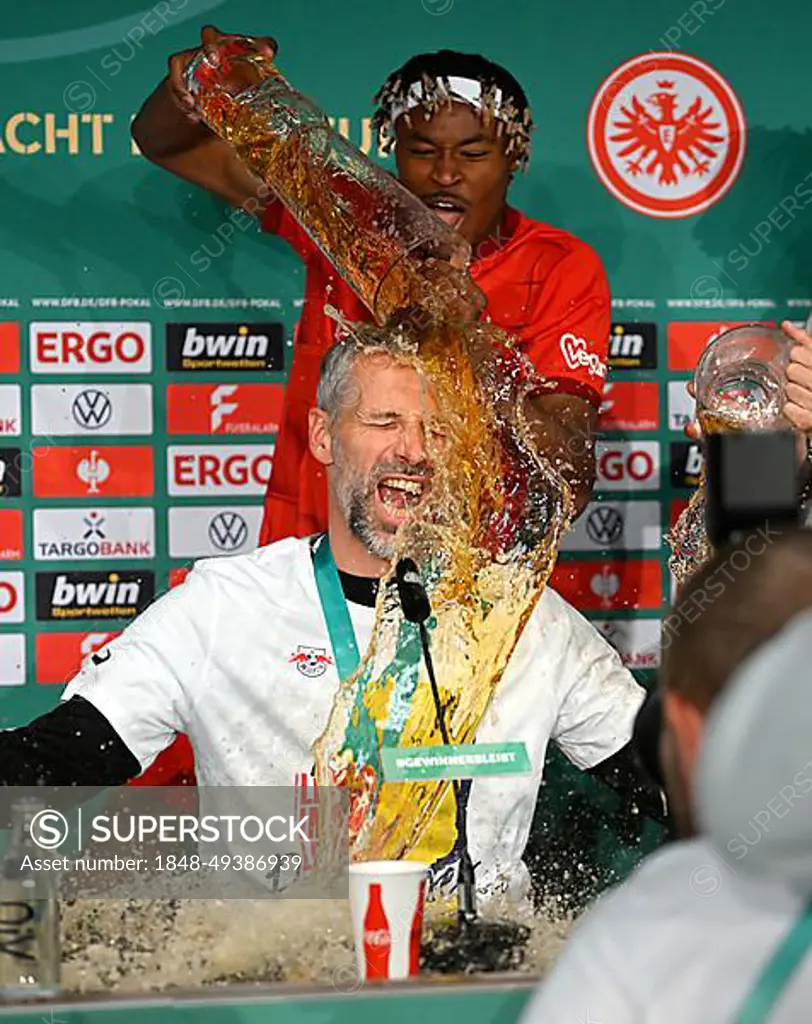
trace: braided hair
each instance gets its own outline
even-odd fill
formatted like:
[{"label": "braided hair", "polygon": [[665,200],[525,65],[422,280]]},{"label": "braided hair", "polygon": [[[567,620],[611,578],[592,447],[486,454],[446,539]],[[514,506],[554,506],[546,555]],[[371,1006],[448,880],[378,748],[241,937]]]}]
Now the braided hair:
[{"label": "braided hair", "polygon": [[507,141],[506,152],[525,168],[530,158],[530,134],[534,127],[531,111],[525,92],[513,75],[504,68],[479,55],[448,50],[416,55],[390,74],[374,97],[377,108],[373,115],[372,125],[378,145],[388,154],[395,141],[394,122],[402,111],[410,127],[412,123],[408,107],[417,98],[426,121],[443,105],[450,106],[453,101],[470,102],[454,93],[449,83],[451,77],[467,78],[479,82],[481,89],[481,116],[485,124],[495,123],[497,135],[505,134]]}]

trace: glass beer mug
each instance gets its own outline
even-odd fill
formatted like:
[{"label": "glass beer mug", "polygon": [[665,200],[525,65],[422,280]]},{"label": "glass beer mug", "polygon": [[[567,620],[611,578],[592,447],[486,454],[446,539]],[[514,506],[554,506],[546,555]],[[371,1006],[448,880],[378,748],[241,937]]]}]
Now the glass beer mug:
[{"label": "glass beer mug", "polygon": [[710,342],[703,352],[696,369],[694,379],[698,420],[704,433],[724,431],[755,431],[789,429],[781,411],[785,402],[786,374],[792,343],[781,330],[753,324],[726,331]]},{"label": "glass beer mug", "polygon": [[289,84],[269,58],[257,50],[251,38],[233,37],[220,44],[213,58],[202,50],[186,68],[186,85],[206,125],[233,146],[243,163],[280,199],[382,325],[399,308],[418,307],[440,316],[459,299],[478,311],[484,307],[484,298],[465,270],[471,254],[469,244],[388,173],[368,159],[333,128],[323,111]]}]

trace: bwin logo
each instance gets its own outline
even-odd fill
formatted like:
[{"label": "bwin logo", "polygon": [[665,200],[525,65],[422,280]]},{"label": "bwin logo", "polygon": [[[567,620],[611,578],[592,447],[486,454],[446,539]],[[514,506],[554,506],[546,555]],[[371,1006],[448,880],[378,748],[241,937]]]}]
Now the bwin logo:
[{"label": "bwin logo", "polygon": [[606,505],[601,505],[591,510],[586,519],[586,531],[589,537],[594,543],[603,546],[614,544],[621,538],[624,528],[624,518],[616,508]]},{"label": "bwin logo", "polygon": [[248,533],[248,526],[244,518],[236,512],[221,512],[214,516],[209,525],[208,532],[210,541],[215,548],[222,551],[234,551],[245,543]]},{"label": "bwin logo", "polygon": [[102,428],[110,421],[112,414],[112,403],[107,393],[94,389],[86,389],[79,393],[73,401],[71,410],[75,422],[80,426],[89,430],[96,430]]}]

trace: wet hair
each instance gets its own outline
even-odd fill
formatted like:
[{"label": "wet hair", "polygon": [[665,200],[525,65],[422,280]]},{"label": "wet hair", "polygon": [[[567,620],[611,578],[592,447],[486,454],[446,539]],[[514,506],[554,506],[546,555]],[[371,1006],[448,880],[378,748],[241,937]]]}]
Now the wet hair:
[{"label": "wet hair", "polygon": [[[373,99],[379,105],[373,114],[372,125],[378,144],[388,153],[395,141],[394,116],[399,108],[406,107],[411,88],[418,83],[422,86],[421,107],[427,119],[443,104],[450,105],[456,98],[450,91],[448,81],[449,77],[461,77],[479,81],[482,91],[482,119],[487,124],[494,121],[498,133],[507,137],[506,151],[522,168],[528,164],[531,148],[530,135],[534,126],[531,111],[526,94],[514,76],[503,67],[477,54],[468,54],[450,50],[416,55],[389,75]],[[495,104],[498,91],[502,93],[500,104]],[[408,109],[404,115],[410,125]]]},{"label": "wet hair", "polygon": [[765,529],[762,535],[754,534],[742,544],[719,550],[681,586],[672,611],[663,621],[661,684],[703,712],[707,711],[728,680],[746,658],[784,628],[795,615],[812,606],[812,532],[799,529],[787,530],[780,534]]},{"label": "wet hair", "polygon": [[359,355],[378,355],[383,361],[382,365],[391,365],[392,361],[404,363],[412,362],[417,349],[417,340],[407,324],[399,327],[381,328],[373,324],[351,322],[331,307],[327,307],[328,315],[337,321],[336,341],[322,357],[317,392],[317,407],[328,414],[329,421],[334,421],[342,409],[355,404],[359,399],[358,383],[351,375]]}]

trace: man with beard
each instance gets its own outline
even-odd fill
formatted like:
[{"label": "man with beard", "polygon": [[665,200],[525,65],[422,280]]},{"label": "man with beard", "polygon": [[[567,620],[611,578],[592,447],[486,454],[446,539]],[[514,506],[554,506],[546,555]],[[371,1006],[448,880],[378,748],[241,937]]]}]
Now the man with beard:
[{"label": "man with beard", "polygon": [[[439,446],[447,442],[430,394],[415,367],[385,349],[370,352],[349,335],[325,359],[318,391],[318,407],[309,413],[310,450],[326,469],[329,491],[327,532],[306,539],[288,538],[245,555],[201,560],[182,584],[156,602],[104,650],[91,656],[67,687],[59,707],[25,727],[0,733],[0,785],[109,785],[123,783],[144,771],[181,731],[190,737],[202,786],[307,786],[313,769],[312,743],[323,733],[339,683],[337,667],[343,655],[332,648],[328,607],[322,603],[321,573],[336,573],[337,602],[345,604],[359,653],[365,651],[372,635],[375,603],[381,579],[389,573],[397,528],[418,508],[432,486],[431,429]],[[628,741],[644,693],[604,638],[549,587],[544,591],[522,633],[495,694],[492,710],[477,729],[476,742],[524,742],[533,768],[528,775],[474,779],[467,809],[471,850],[483,886],[498,873],[506,885],[523,887],[527,876],[521,860],[531,824],[549,740],[553,739],[572,762],[586,770],[614,756]],[[439,814],[428,828],[433,847],[447,857],[457,843],[453,820]],[[430,686],[420,665],[417,686]]]},{"label": "man with beard", "polygon": [[[812,532],[750,534],[740,549],[719,551],[682,586],[669,621],[660,684],[664,722],[660,754],[671,810],[681,840],[650,856],[624,885],[600,900],[579,924],[567,948],[525,1012],[521,1024],[563,1024],[590,1020],[610,1024],[766,1021],[767,992],[777,1000],[784,981],[788,987],[770,1022],[792,1024],[807,1019],[812,987],[812,915],[803,916],[812,894],[812,819],[804,802],[812,791],[812,756],[808,664],[812,623]],[[751,992],[762,1012],[745,1015],[742,1009]],[[807,958],[802,971],[792,977],[800,962],[793,949]]]}]

